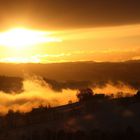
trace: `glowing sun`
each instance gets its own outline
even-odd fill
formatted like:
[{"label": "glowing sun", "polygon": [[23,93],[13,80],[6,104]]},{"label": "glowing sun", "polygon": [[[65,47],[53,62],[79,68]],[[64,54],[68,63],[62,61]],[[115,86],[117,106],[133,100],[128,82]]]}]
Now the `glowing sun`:
[{"label": "glowing sun", "polygon": [[62,40],[52,37],[48,36],[51,35],[51,32],[46,32],[35,30],[31,30],[23,28],[14,28],[16,29],[12,29],[5,32],[1,32],[0,35],[0,46],[4,46],[13,48],[17,49],[24,48],[30,46],[31,46],[42,43],[56,42],[60,42]]}]

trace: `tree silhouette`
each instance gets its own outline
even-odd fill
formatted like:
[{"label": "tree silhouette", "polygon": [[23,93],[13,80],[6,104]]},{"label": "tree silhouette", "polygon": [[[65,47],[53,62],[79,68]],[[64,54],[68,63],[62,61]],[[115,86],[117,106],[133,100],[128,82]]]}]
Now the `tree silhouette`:
[{"label": "tree silhouette", "polygon": [[83,101],[85,101],[91,99],[93,97],[94,93],[92,90],[93,89],[87,88],[83,89],[80,89],[77,94],[77,97],[80,102]]}]

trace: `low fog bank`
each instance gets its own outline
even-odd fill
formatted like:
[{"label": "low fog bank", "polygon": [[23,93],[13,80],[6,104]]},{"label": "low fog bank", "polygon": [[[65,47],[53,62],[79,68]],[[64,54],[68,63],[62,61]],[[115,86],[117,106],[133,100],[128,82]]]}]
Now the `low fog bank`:
[{"label": "low fog bank", "polygon": [[31,111],[33,109],[31,108],[36,108],[40,106],[41,105],[45,106],[49,106],[53,107],[54,106],[58,106],[66,104],[68,104],[69,100],[71,100],[74,102],[78,101],[77,100],[76,95],[76,90],[69,90],[71,89],[65,90],[60,91],[62,92],[57,92],[53,90],[52,89],[41,77],[39,77],[33,76],[35,77],[30,77],[26,78],[23,82],[23,90],[21,93],[17,93],[13,92],[9,94],[6,93],[1,91],[0,94],[0,113],[7,113],[9,109],[10,110],[25,112]]},{"label": "low fog bank", "polygon": [[[26,75],[23,80],[22,83],[22,87],[20,91],[20,94],[19,92],[15,92],[14,90],[9,93],[2,91],[0,93],[0,113],[3,114],[7,113],[10,110],[24,112],[28,112],[32,110],[32,108],[37,108],[42,105],[43,106],[51,106],[51,107],[64,105],[69,103],[70,101],[73,102],[77,102],[78,100],[76,94],[77,96],[78,89],[86,88],[90,88],[93,89],[94,93],[99,94],[103,93],[104,94],[110,95],[114,94],[114,97],[123,96],[130,96],[135,94],[136,90],[127,85],[126,85],[121,82],[116,84],[116,85],[110,82],[107,83],[102,86],[98,85],[95,86],[94,84],[86,82],[69,82],[71,83],[65,82],[57,82],[53,80],[47,80],[41,77],[37,76],[32,76]],[[14,86],[18,84],[13,84]]]},{"label": "low fog bank", "polygon": [[121,93],[127,95],[125,94],[130,95],[128,94],[132,95],[139,89],[127,84],[120,81],[113,82],[111,81],[100,81],[96,82],[88,81],[69,81],[61,82],[57,81],[44,78],[42,79],[46,82],[47,82],[54,91],[59,91],[59,92],[63,90],[64,89],[68,90],[66,89],[76,90],[84,88],[89,88],[93,89],[94,92],[98,94],[100,93],[109,94],[109,95],[112,94],[116,95],[117,93]]}]

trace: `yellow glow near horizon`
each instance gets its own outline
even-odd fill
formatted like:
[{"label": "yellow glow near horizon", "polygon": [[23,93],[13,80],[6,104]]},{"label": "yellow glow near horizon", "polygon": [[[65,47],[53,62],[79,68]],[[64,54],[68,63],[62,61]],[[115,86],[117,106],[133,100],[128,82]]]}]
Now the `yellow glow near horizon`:
[{"label": "yellow glow near horizon", "polygon": [[36,63],[50,63],[63,62],[86,61],[95,61],[100,62],[105,61],[109,61],[113,62],[140,59],[140,24],[136,25],[132,25],[118,26],[109,27],[87,28],[81,28],[65,30],[49,31],[51,32],[31,29],[19,28],[12,29],[5,32],[0,32],[0,62],[17,63],[29,63],[27,62]]},{"label": "yellow glow near horizon", "polygon": [[44,32],[35,30],[31,30],[23,28],[14,28],[16,29],[12,29],[8,31],[0,33],[0,46],[10,47],[15,49],[19,49],[24,48],[30,46],[31,46],[42,43],[58,42],[62,41],[56,38],[50,37],[48,36],[51,35],[51,32]]}]

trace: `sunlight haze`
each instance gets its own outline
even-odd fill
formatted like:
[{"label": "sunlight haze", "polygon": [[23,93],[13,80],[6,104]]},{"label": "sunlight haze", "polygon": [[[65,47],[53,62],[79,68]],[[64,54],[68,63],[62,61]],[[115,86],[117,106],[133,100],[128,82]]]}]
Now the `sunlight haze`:
[{"label": "sunlight haze", "polygon": [[22,28],[14,28],[0,33],[0,48],[1,52],[0,58],[0,62],[26,63],[30,62],[37,63],[44,63],[63,62],[86,61],[95,61],[99,62],[106,61],[122,61],[140,59],[140,52],[139,54],[140,46],[140,41],[139,43],[140,35],[140,25],[139,24],[135,25],[127,25],[119,26],[88,28],[82,28],[52,31],[37,30]]}]

